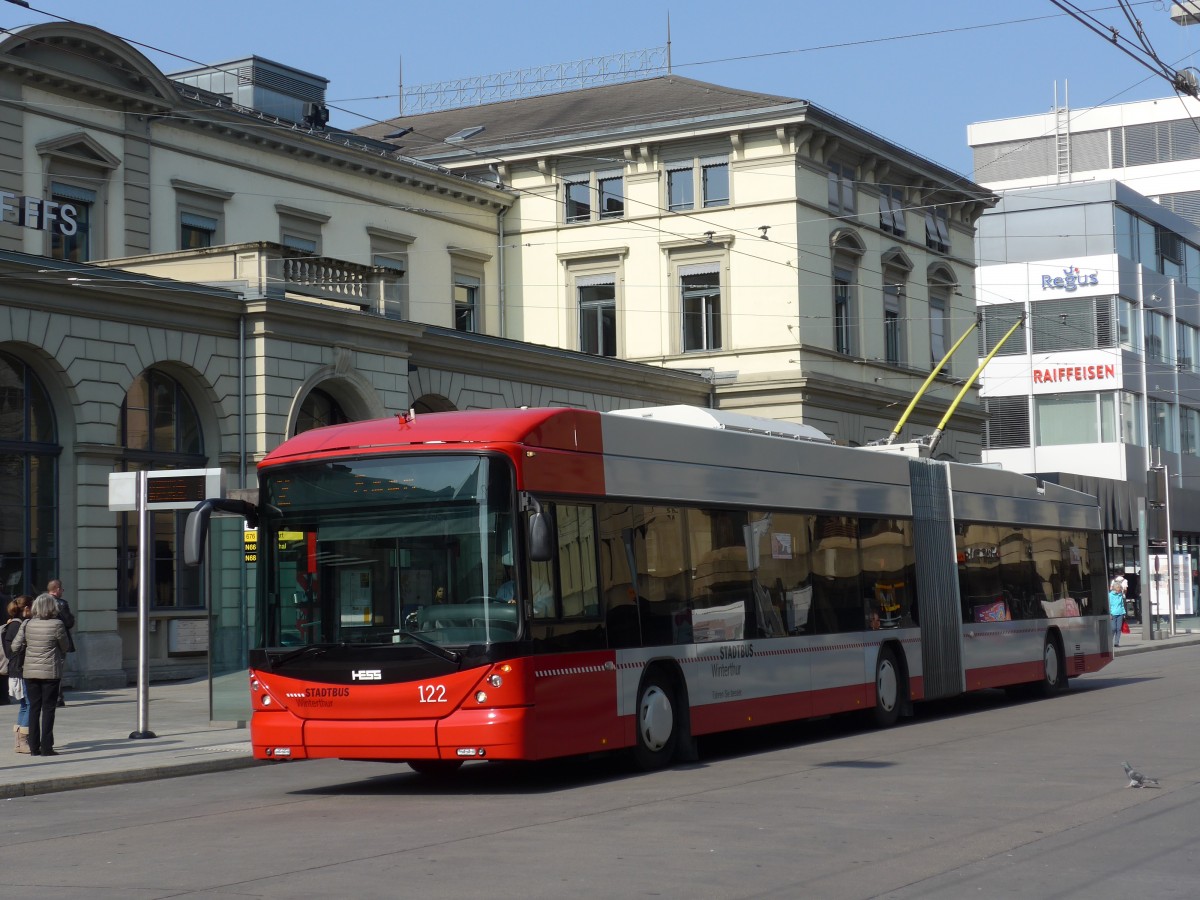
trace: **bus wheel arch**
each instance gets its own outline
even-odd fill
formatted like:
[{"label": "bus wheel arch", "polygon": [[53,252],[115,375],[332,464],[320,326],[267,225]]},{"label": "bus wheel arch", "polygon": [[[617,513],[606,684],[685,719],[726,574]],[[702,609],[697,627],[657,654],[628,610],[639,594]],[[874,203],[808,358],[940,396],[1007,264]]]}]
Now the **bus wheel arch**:
[{"label": "bus wheel arch", "polygon": [[1042,676],[1040,691],[1043,696],[1050,696],[1065,691],[1068,685],[1063,644],[1060,632],[1057,628],[1049,628],[1044,640],[1042,657],[1043,661]]},{"label": "bus wheel arch", "polygon": [[871,715],[876,727],[889,727],[895,724],[901,714],[911,714],[911,706],[908,674],[904,655],[898,643],[890,641],[880,645],[876,661],[874,685],[875,689],[875,705]]},{"label": "bus wheel arch", "polygon": [[690,744],[687,690],[682,674],[674,660],[651,661],[646,667],[639,684],[635,709],[635,729],[633,756],[636,767],[644,771],[661,768],[667,765],[680,753],[686,753]]}]

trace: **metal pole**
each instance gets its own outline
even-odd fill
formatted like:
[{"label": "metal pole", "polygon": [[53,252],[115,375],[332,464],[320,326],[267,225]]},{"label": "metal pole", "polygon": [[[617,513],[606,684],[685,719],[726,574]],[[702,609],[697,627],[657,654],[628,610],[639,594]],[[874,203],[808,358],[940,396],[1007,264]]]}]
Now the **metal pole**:
[{"label": "metal pole", "polygon": [[1170,499],[1171,491],[1169,486],[1170,480],[1169,470],[1164,467],[1164,499],[1167,535],[1168,577],[1168,592],[1167,597],[1169,617],[1169,625],[1168,636],[1174,636],[1176,632],[1175,611],[1175,545],[1172,532],[1171,509]]},{"label": "metal pole", "polygon": [[1138,497],[1137,501],[1138,509],[1138,554],[1140,574],[1139,581],[1139,590],[1141,595],[1139,611],[1141,615],[1143,639],[1148,641],[1153,640],[1153,607],[1151,597],[1149,563],[1149,552],[1146,528],[1147,524],[1147,505],[1144,497]]},{"label": "metal pole", "polygon": [[144,470],[137,473],[136,513],[138,517],[139,548],[138,555],[138,670],[137,729],[129,735],[130,739],[140,739],[157,738],[149,729],[149,679],[148,675],[149,605],[149,563],[152,555],[149,550],[151,532],[147,502],[147,474]]}]

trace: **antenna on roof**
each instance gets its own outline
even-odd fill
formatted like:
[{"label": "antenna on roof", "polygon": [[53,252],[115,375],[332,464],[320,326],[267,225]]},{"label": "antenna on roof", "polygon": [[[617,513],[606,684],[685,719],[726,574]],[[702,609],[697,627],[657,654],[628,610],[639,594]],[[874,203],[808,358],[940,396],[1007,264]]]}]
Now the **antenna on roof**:
[{"label": "antenna on roof", "polygon": [[670,14],[668,9],[667,14],[667,39],[666,43],[667,69],[667,75],[671,74],[672,70],[671,61],[671,44],[670,21]]},{"label": "antenna on roof", "polygon": [[592,87],[660,77],[664,71],[670,72],[669,49],[662,46],[570,62],[539,66],[526,69],[410,87],[401,91],[401,109],[412,115],[583,89]]}]

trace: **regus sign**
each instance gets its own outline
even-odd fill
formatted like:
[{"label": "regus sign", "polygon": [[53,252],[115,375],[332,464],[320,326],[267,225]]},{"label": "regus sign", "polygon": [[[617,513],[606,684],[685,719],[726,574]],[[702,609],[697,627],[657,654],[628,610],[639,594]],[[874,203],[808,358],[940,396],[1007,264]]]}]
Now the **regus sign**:
[{"label": "regus sign", "polygon": [[1077,267],[1064,267],[1062,276],[1054,275],[1041,275],[1041,286],[1043,290],[1064,290],[1068,292],[1073,292],[1079,287],[1098,285],[1098,272],[1084,273]]}]

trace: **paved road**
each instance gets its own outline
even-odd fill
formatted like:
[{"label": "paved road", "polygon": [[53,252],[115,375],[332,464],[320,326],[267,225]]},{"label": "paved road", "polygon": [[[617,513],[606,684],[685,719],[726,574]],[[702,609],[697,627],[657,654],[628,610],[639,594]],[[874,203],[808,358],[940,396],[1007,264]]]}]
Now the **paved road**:
[{"label": "paved road", "polygon": [[[705,741],[700,764],[633,776],[612,759],[577,760],[541,767],[489,764],[469,766],[449,784],[430,783],[398,765],[308,762],[1,800],[0,895],[97,898],[228,897],[480,897],[894,898],[1195,896],[1196,801],[1200,800],[1199,652],[1181,648],[1123,658],[1054,700],[1013,703],[997,692],[925,707],[917,719],[890,731],[872,731],[842,719]],[[1127,758],[1163,782],[1159,790],[1128,790],[1119,762]]]}]

